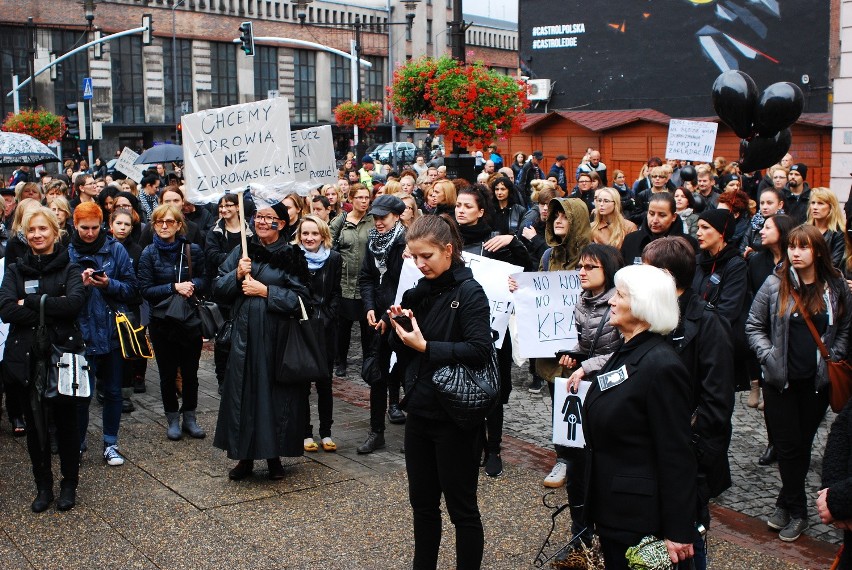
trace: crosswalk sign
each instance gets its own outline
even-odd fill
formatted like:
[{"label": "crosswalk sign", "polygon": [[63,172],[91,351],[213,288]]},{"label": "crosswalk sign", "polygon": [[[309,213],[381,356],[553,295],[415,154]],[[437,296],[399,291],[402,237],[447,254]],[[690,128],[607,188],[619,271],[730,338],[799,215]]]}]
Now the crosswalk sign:
[{"label": "crosswalk sign", "polygon": [[92,79],[89,77],[85,77],[83,80],[83,100],[89,100],[93,98],[93,92]]}]

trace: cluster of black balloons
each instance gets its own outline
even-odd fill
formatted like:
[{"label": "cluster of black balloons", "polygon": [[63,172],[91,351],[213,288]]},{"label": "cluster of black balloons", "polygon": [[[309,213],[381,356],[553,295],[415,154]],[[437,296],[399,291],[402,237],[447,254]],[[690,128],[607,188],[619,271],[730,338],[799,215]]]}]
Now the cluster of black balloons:
[{"label": "cluster of black balloons", "polygon": [[757,86],[750,76],[740,70],[730,70],[723,73],[715,80],[712,90],[712,102],[717,115],[726,124],[741,138],[739,163],[741,172],[751,172],[765,168],[777,163],[789,150],[792,140],[789,128],[801,115],[804,105],[804,95],[798,86],[789,82],[780,82],[772,84],[759,94]]}]

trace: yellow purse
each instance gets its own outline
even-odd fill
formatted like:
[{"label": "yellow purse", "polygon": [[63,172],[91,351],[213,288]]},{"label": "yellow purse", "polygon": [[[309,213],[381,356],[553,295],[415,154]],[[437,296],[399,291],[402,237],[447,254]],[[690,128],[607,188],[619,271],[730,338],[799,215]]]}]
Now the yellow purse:
[{"label": "yellow purse", "polygon": [[144,326],[136,328],[124,312],[115,311],[115,320],[123,358],[129,360],[141,358],[149,359],[154,357],[154,352]]}]

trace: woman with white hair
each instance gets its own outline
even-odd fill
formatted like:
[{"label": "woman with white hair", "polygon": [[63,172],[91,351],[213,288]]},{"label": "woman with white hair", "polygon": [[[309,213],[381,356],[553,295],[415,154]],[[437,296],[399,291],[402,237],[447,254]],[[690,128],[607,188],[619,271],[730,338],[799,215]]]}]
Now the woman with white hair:
[{"label": "woman with white hair", "polygon": [[585,400],[582,422],[587,448],[589,472],[585,509],[586,522],[593,525],[600,539],[607,570],[628,569],[625,551],[648,535],[663,539],[672,562],[677,563],[693,557],[696,492],[696,461],[691,447],[690,410],[690,374],[664,336],[678,325],[679,313],[675,283],[668,273],[647,264],[624,267],[615,274],[616,291],[610,300],[610,324],[620,331],[624,341],[593,381]]}]

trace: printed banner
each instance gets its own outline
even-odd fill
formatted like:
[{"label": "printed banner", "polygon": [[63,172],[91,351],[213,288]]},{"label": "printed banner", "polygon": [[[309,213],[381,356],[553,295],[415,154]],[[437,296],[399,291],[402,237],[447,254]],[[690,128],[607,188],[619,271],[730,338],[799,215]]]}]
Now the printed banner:
[{"label": "printed banner", "polygon": [[303,171],[307,168],[305,159],[294,160],[287,97],[278,98],[208,110],[182,116],[182,125],[187,200],[197,204],[216,202],[225,192],[251,187],[255,198],[268,203],[279,201],[295,184],[297,171]]},{"label": "printed banner", "polygon": [[145,169],[144,165],[134,164],[139,155],[128,147],[125,146],[115,164],[115,169],[121,172],[138,184],[140,183]]},{"label": "printed banner", "polygon": [[518,284],[518,289],[513,293],[518,330],[520,358],[553,358],[556,352],[573,348],[577,341],[577,334],[574,318],[574,308],[582,291],[578,271],[557,271],[553,272],[526,272],[513,275]]},{"label": "printed banner", "polygon": [[706,162],[712,162],[718,126],[716,122],[695,121],[672,119],[669,126],[665,158],[670,159],[675,159]]},{"label": "printed banner", "polygon": [[576,394],[569,393],[566,378],[556,377],[554,381],[553,432],[553,444],[581,448],[585,446],[585,440],[583,428],[584,417],[583,410],[586,395],[591,385],[590,381],[581,380]]},{"label": "printed banner", "polygon": [[[462,252],[466,264],[470,267],[473,273],[473,278],[481,285],[489,300],[491,317],[491,328],[497,332],[499,337],[494,346],[501,348],[506,334],[510,316],[513,310],[513,300],[508,288],[508,277],[514,273],[522,271],[522,267],[484,257],[479,255]],[[403,265],[396,297],[395,304],[400,304],[404,292],[416,285],[422,275],[415,265],[413,259],[406,259]]]}]

